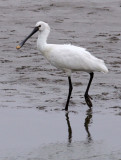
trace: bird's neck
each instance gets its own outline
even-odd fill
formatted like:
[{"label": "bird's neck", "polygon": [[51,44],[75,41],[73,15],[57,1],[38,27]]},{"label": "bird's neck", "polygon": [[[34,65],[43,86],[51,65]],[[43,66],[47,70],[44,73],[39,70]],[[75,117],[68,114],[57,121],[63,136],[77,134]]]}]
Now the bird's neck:
[{"label": "bird's neck", "polygon": [[40,52],[43,52],[46,47],[47,43],[47,40],[50,30],[45,30],[41,32],[39,32],[37,43],[37,47]]}]

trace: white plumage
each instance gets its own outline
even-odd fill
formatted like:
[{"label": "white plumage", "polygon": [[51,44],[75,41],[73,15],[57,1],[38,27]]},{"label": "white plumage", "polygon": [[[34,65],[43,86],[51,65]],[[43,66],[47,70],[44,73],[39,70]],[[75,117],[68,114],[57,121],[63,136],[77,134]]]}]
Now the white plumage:
[{"label": "white plumage", "polygon": [[38,49],[52,65],[62,70],[67,73],[68,78],[69,82],[69,92],[66,104],[65,110],[68,110],[68,106],[72,90],[71,76],[71,72],[74,71],[84,71],[89,73],[90,75],[90,80],[85,93],[85,99],[88,106],[91,107],[92,105],[90,98],[90,97],[88,94],[88,93],[93,76],[95,71],[107,73],[108,71],[108,70],[103,60],[97,58],[89,53],[85,48],[79,47],[73,45],[67,44],[62,45],[56,44],[48,44],[47,41],[48,36],[50,32],[50,28],[48,24],[44,22],[40,21],[39,23],[38,21],[34,29],[30,35],[16,47],[18,49],[22,47],[29,37],[30,38],[35,32],[39,31],[39,33],[37,41],[37,47]]},{"label": "white plumage", "polygon": [[101,72],[108,72],[108,70],[104,63],[104,61],[95,57],[89,53],[86,49],[79,47],[71,45],[61,45],[51,44],[47,44],[44,50],[39,49],[39,45],[38,48],[42,54],[46,57],[49,62],[56,67],[66,71],[66,70],[75,71],[84,71],[89,73],[92,72],[96,71]]}]

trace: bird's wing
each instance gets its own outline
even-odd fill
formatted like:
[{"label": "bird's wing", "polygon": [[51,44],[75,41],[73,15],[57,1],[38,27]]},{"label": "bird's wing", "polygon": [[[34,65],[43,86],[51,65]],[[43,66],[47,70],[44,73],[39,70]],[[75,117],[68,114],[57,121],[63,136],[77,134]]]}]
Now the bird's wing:
[{"label": "bird's wing", "polygon": [[79,47],[71,45],[51,45],[48,53],[46,58],[47,58],[50,63],[58,68],[64,69],[77,70],[89,72],[96,71],[101,71],[100,67],[104,64],[103,60],[101,60],[95,57],[91,54],[84,48]]},{"label": "bird's wing", "polygon": [[85,70],[87,65],[90,61],[90,60],[93,56],[88,52],[87,52],[85,48],[78,47],[70,45],[56,45],[58,46],[54,47],[53,48],[51,51],[52,55],[51,53],[52,58],[51,59],[51,64],[53,61],[53,65],[55,65],[57,67],[62,68],[66,68],[74,70],[80,70],[85,68]]}]

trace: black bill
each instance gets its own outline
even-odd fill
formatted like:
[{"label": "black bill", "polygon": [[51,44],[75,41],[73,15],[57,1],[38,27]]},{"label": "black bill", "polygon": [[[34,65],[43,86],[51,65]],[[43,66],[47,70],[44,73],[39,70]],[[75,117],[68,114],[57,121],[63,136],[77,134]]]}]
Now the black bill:
[{"label": "black bill", "polygon": [[39,30],[38,26],[37,28],[36,26],[31,33],[29,33],[31,34],[27,36],[20,44],[16,46],[16,49],[20,49],[29,38]]}]

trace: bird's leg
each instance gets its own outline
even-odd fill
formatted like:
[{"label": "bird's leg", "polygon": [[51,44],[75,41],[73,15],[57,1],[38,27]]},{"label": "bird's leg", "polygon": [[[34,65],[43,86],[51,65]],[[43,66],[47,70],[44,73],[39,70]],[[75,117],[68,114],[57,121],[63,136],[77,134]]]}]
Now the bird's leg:
[{"label": "bird's leg", "polygon": [[71,78],[72,77],[68,77],[69,85],[69,91],[67,100],[65,108],[66,111],[68,111],[69,100],[70,100],[71,95],[73,87],[72,85]]},{"label": "bird's leg", "polygon": [[89,107],[90,109],[92,107],[92,103],[90,99],[92,99],[88,94],[89,89],[94,75],[93,71],[91,74],[90,72],[90,78],[86,91],[84,97],[85,95],[85,100],[87,104]]}]

